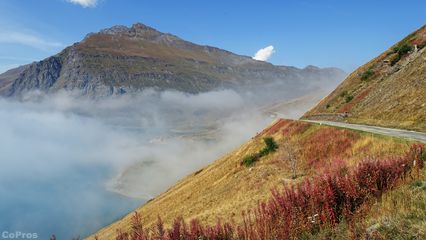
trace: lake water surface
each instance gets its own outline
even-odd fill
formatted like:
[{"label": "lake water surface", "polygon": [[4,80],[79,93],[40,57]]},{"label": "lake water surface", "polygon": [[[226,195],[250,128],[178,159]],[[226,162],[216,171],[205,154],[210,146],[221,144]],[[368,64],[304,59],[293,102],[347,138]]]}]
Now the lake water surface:
[{"label": "lake water surface", "polygon": [[104,190],[104,183],[108,170],[98,166],[82,166],[69,169],[66,174],[51,175],[47,177],[42,176],[10,180],[3,179],[0,185],[0,231],[16,232],[37,233],[40,239],[48,239],[54,233],[58,239],[68,239],[79,236],[83,237],[118,219],[144,202],[142,199],[132,199],[113,193]]}]

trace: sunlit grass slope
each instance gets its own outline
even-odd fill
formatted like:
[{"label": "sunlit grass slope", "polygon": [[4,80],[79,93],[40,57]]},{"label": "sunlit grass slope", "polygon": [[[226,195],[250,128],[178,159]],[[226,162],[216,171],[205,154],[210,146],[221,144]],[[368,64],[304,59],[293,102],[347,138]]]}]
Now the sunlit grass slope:
[{"label": "sunlit grass slope", "polygon": [[426,93],[426,25],[419,29],[408,36],[374,59],[359,68],[349,75],[330,95],[325,98],[315,107],[304,115],[304,118],[313,119],[325,119],[373,125],[410,129],[426,132],[426,103],[425,99]]},{"label": "sunlit grass slope", "polygon": [[[181,216],[186,220],[197,218],[204,224],[214,224],[219,220],[240,223],[242,219],[242,211],[255,208],[259,202],[271,198],[271,189],[280,188],[302,182],[308,177],[321,176],[337,166],[346,166],[350,168],[367,157],[381,159],[402,155],[408,151],[410,144],[403,140],[356,131],[312,124],[298,121],[279,120],[244,144],[235,150],[202,169],[184,178],[165,192],[136,210],[140,215],[145,226],[150,227],[156,224],[158,216],[160,215],[166,226],[170,226],[174,219]],[[117,229],[128,231],[133,213],[95,233],[100,239],[115,239]],[[265,148],[264,137],[272,137],[279,147],[276,151],[261,157],[249,167],[241,163],[245,157],[258,152]],[[291,150],[297,166],[292,165],[288,154]]]}]

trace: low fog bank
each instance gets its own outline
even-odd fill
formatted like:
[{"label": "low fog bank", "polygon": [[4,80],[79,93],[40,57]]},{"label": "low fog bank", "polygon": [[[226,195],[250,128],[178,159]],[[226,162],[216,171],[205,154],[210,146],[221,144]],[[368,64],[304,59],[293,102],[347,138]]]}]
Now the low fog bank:
[{"label": "low fog bank", "polygon": [[171,137],[159,138],[150,141],[150,143],[144,146],[145,149],[137,162],[130,167],[125,169],[107,183],[108,189],[133,197],[141,197],[147,199],[154,197],[165,190],[182,177],[201,168],[219,158],[247,140],[267,125],[272,119],[253,111],[241,115],[227,119],[215,121],[214,125],[207,129],[189,134],[187,131],[181,135]]},{"label": "low fog bank", "polygon": [[[271,120],[253,110],[248,109],[244,115],[245,107],[243,99],[235,92],[227,90],[196,95],[189,95],[177,92],[165,92],[161,93],[149,90],[137,96],[125,96],[95,101],[75,97],[71,94],[63,92],[47,96],[33,93],[24,101],[0,100],[0,142],[2,149],[0,160],[0,193],[2,197],[0,201],[0,228],[10,231],[36,232],[43,238],[48,238],[50,233],[56,233],[59,238],[70,238],[77,235],[86,235],[115,220],[164,190],[180,178],[212,161],[247,139]],[[105,189],[136,198],[131,200],[109,192]]]},{"label": "low fog bank", "polygon": [[[232,90],[220,90],[197,94],[187,94],[183,92],[146,90],[139,93],[94,100],[81,97],[78,93],[62,92],[46,95],[36,92],[29,93],[20,101],[0,99],[0,143],[2,150],[0,161],[0,193],[2,197],[0,208],[0,228],[13,230],[38,232],[46,239],[50,233],[56,233],[61,238],[87,234],[115,220],[132,209],[165,190],[182,177],[210,163],[244,142],[268,125],[277,116],[295,118],[314,105],[316,100],[326,95],[325,89],[335,87],[330,85],[319,91],[292,91],[284,86],[278,87]],[[111,192],[119,193],[132,198],[124,198]]]},{"label": "low fog bank", "polygon": [[[4,154],[10,160],[3,163],[4,176],[22,178],[22,174],[27,175],[40,175],[47,177],[51,174],[65,173],[74,166],[99,165],[109,169],[110,179],[105,183],[108,189],[128,196],[145,199],[149,199],[160,193],[181,177],[211,162],[245,141],[273,120],[270,117],[260,112],[255,105],[235,91],[229,90],[216,91],[194,95],[171,91],[160,92],[148,90],[136,95],[127,95],[93,101],[93,100],[77,97],[67,92],[62,92],[47,96],[37,93],[27,95],[26,100],[21,102],[0,100],[0,117],[1,125],[4,129],[0,142],[4,146],[9,146]],[[24,165],[29,163],[33,165],[27,169]]]}]

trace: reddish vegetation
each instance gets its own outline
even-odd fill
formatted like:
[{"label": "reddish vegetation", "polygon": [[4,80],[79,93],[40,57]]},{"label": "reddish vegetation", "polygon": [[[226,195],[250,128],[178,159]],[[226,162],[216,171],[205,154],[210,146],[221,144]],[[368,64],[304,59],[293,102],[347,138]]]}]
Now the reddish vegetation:
[{"label": "reddish vegetation", "polygon": [[355,102],[359,102],[365,98],[370,93],[372,89],[372,87],[370,87],[365,90],[355,98]]},{"label": "reddish vegetation", "polygon": [[307,180],[296,186],[279,191],[274,190],[270,200],[261,204],[253,211],[243,214],[244,223],[240,224],[218,222],[216,226],[204,226],[197,220],[192,220],[188,226],[182,218],[176,219],[171,228],[165,229],[160,218],[155,229],[143,229],[140,216],[136,213],[133,218],[130,233],[117,231],[117,240],[181,240],[218,239],[216,240],[237,239],[251,240],[260,239],[292,239],[299,238],[304,233],[314,234],[324,228],[333,227],[343,220],[350,222],[355,220],[360,210],[367,206],[370,201],[380,197],[385,192],[396,186],[414,169],[423,168],[423,158],[424,146],[414,144],[406,155],[378,161],[371,159],[365,159],[349,172],[337,171]]},{"label": "reddish vegetation", "polygon": [[303,149],[304,157],[309,167],[312,167],[318,169],[324,167],[329,167],[325,164],[330,160],[339,159],[345,157],[346,150],[350,148],[353,142],[359,138],[359,135],[355,132],[343,129],[331,128],[323,128],[314,133],[310,137],[300,143]]},{"label": "reddish vegetation", "polygon": [[426,40],[426,34],[422,36],[415,39],[412,43],[414,45],[420,45],[425,44]]},{"label": "reddish vegetation", "polygon": [[371,92],[372,88],[373,87],[370,87],[368,88],[355,97],[355,99],[354,99],[348,103],[347,103],[340,108],[338,112],[341,113],[350,112],[352,108],[360,102],[366,97],[367,97],[370,92]]},{"label": "reddish vegetation", "polygon": [[268,128],[267,128],[258,134],[258,136],[269,136],[274,134],[280,130],[282,128],[292,123],[294,121],[285,119],[279,119],[278,121]]},{"label": "reddish vegetation", "polygon": [[351,109],[355,106],[355,102],[350,101],[352,102],[348,103],[347,103],[342,106],[338,111],[339,113],[343,113],[350,112]]},{"label": "reddish vegetation", "polygon": [[311,124],[299,121],[292,121],[287,127],[283,129],[282,134],[285,136],[289,137],[297,134],[301,134],[307,130],[310,125]]}]

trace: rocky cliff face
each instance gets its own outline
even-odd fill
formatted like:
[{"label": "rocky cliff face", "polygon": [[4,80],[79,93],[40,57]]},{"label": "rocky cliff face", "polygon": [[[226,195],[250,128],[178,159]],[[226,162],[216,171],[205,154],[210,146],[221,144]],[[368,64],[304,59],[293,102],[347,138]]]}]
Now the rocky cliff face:
[{"label": "rocky cliff face", "polygon": [[31,64],[20,73],[16,79],[9,88],[6,88],[6,95],[12,95],[26,90],[37,89],[42,91],[46,91],[50,89],[54,85],[58,78],[59,78],[62,66],[61,59],[55,56],[42,61]]},{"label": "rocky cliff face", "polygon": [[167,33],[163,33],[139,23],[131,27],[117,26],[94,33],[88,34],[83,41],[68,47],[58,54],[41,61],[14,70],[14,74],[0,74],[0,94],[4,96],[19,96],[26,92],[36,90],[47,93],[57,91],[61,89],[76,90],[87,96],[99,97],[138,91],[148,88],[154,88],[160,90],[170,89],[192,93],[196,93],[221,88],[233,88],[265,84],[276,82],[305,86],[307,81],[321,84],[325,81],[334,82],[341,79],[344,74],[341,70],[332,68],[326,69],[320,69],[312,66],[304,69],[299,69],[291,67],[275,66],[269,63],[254,60],[249,57],[239,55],[213,47],[194,44]]}]

